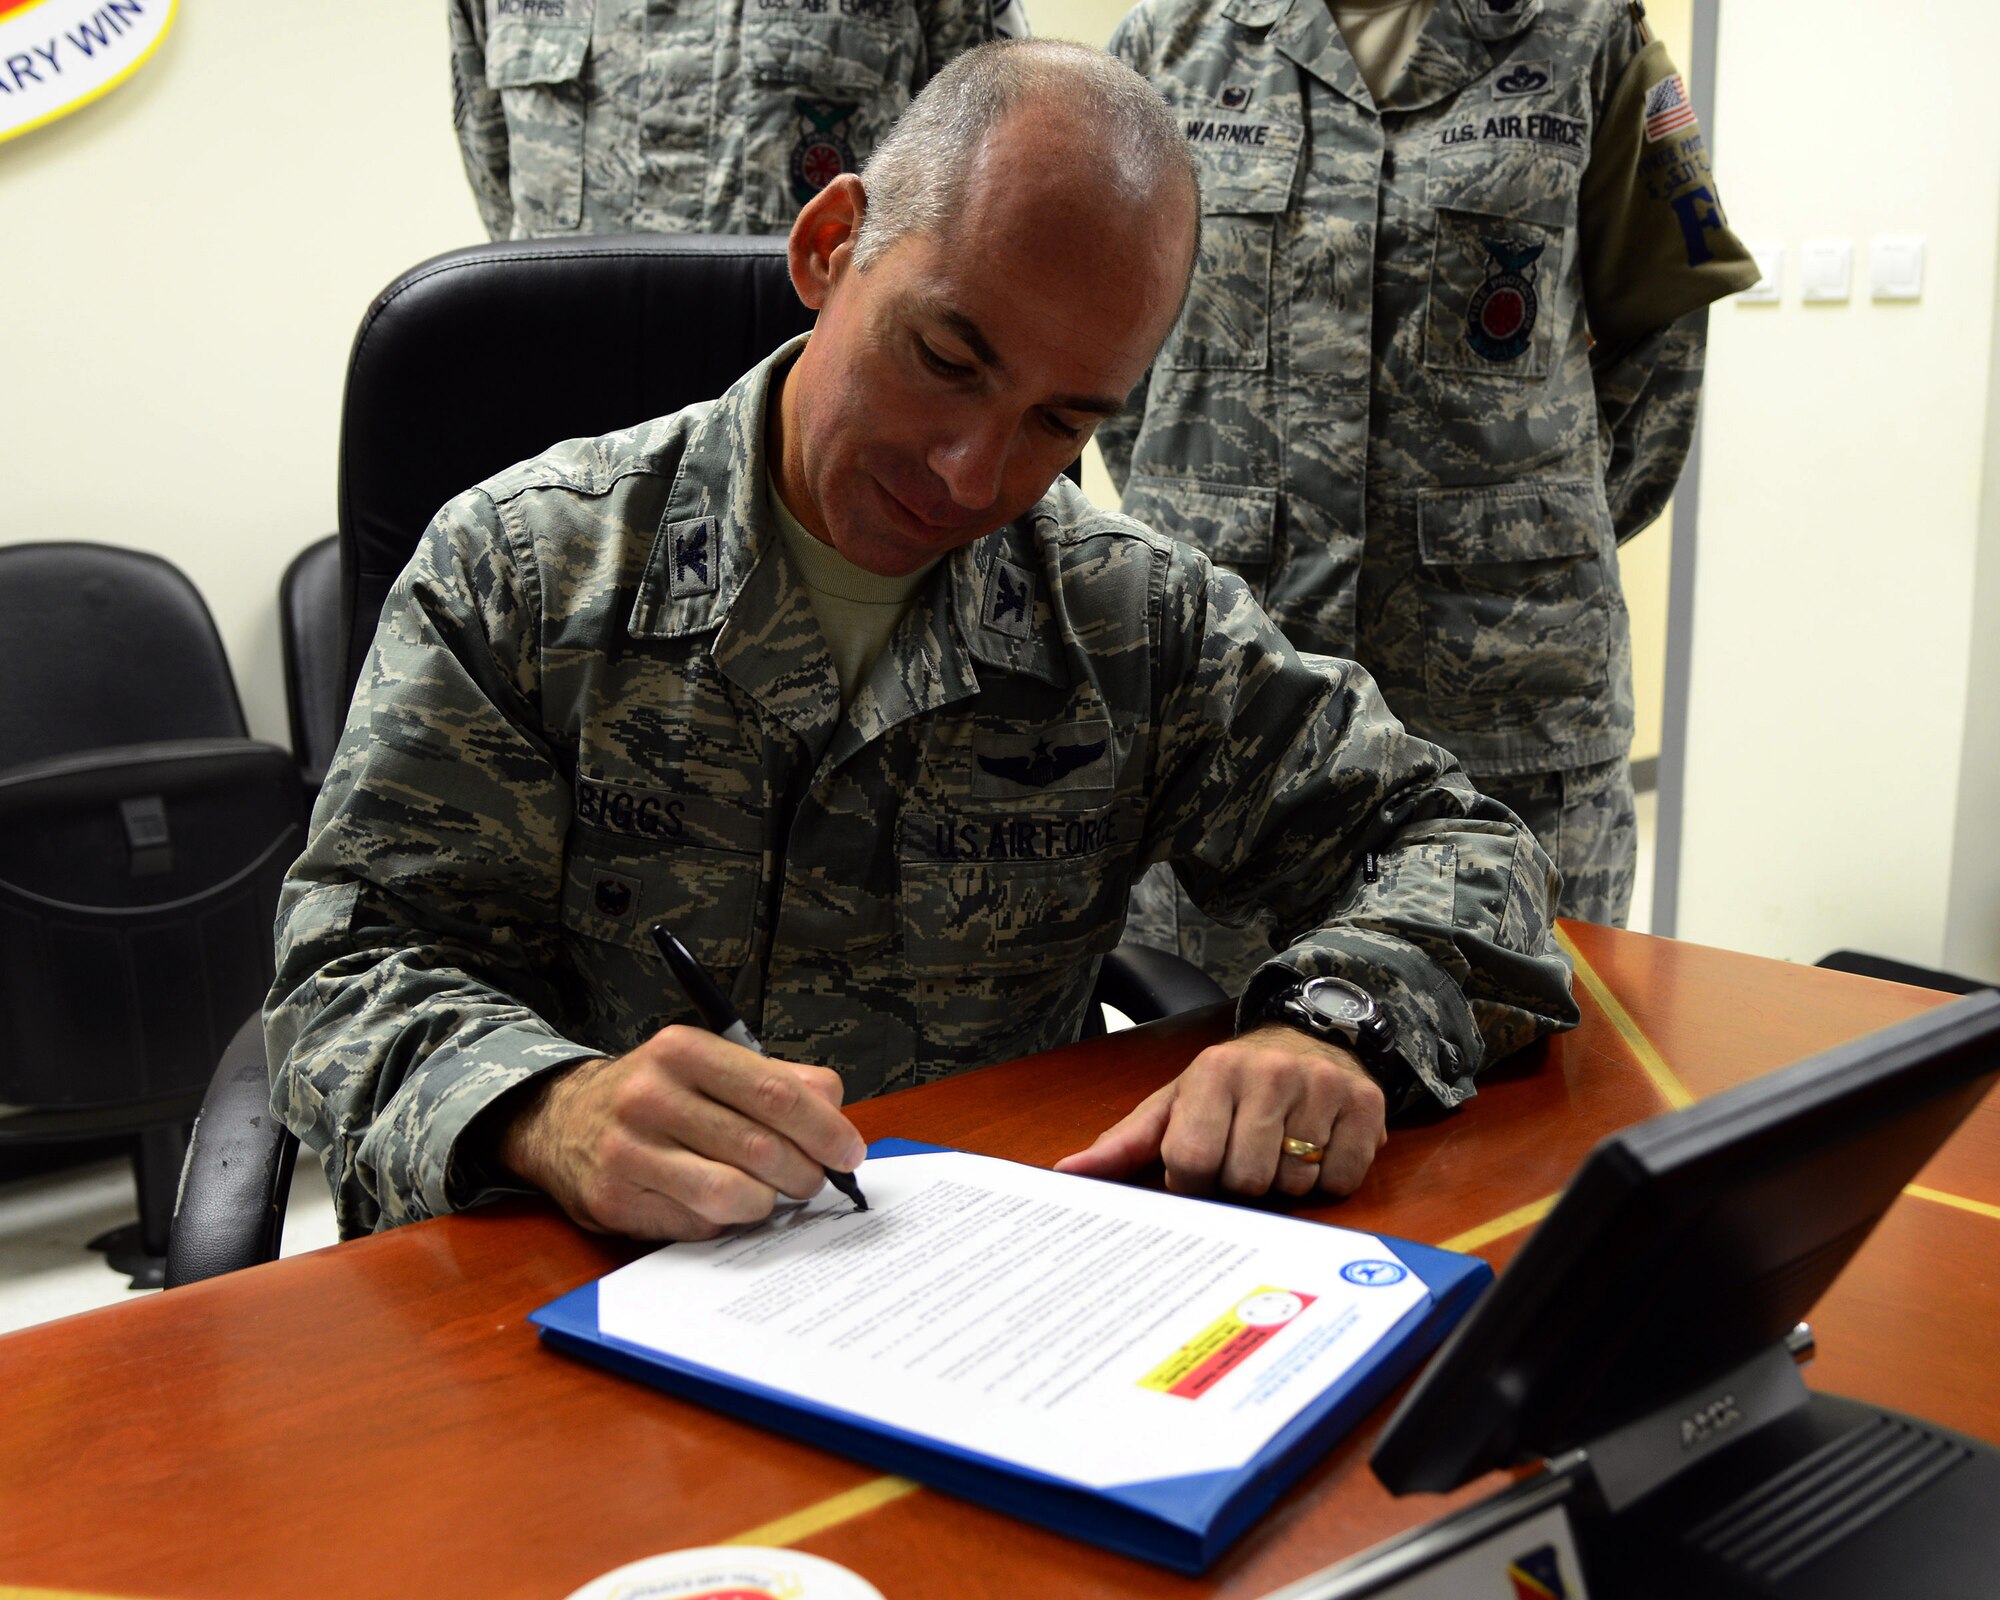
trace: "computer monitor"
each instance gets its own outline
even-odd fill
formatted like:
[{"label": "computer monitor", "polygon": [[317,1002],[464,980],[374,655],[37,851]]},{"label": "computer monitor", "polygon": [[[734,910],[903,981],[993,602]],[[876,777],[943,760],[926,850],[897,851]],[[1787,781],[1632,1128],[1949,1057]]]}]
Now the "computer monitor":
[{"label": "computer monitor", "polygon": [[[1669,1523],[1739,1507],[1745,1536],[1760,1526],[1759,1489],[1817,1452],[1867,1451],[1849,1435],[1886,1419],[1946,1444],[1947,1464],[1893,1467],[1905,1524],[1919,1487],[1949,1514],[1963,1492],[1990,1496],[1987,1541],[2000,1512],[2000,1451],[1893,1414],[1809,1394],[1793,1370],[1785,1342],[1908,1183],[2000,1076],[2000,994],[1987,992],[1942,1007],[1606,1138],[1589,1155],[1550,1214],[1447,1342],[1388,1423],[1371,1458],[1379,1478],[1395,1492],[1447,1491],[1493,1469],[1584,1452],[1585,1505],[1607,1520],[1637,1509],[1613,1544],[1629,1550],[1678,1536]],[[1764,1565],[1765,1587],[1734,1587],[1715,1572],[1646,1557],[1705,1586],[1683,1592],[1834,1595],[1832,1568],[1806,1575],[1880,1497],[1867,1469],[1843,1490],[1855,1504],[1816,1506],[1810,1465],[1771,1515],[1822,1519]]]}]

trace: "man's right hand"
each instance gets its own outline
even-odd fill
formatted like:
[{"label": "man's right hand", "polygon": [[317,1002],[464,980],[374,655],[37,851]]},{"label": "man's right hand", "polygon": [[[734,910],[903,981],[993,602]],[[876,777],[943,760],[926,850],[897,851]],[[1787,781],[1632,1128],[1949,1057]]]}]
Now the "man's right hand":
[{"label": "man's right hand", "polygon": [[519,1177],[550,1194],[580,1226],[642,1239],[696,1240],[713,1237],[727,1226],[761,1220],[771,1212],[779,1194],[806,1199],[825,1183],[824,1166],[851,1172],[866,1156],[862,1137],[840,1111],[843,1083],[833,1071],[766,1058],[698,1028],[668,1026],[622,1059],[589,1061],[560,1073],[532,1093],[501,1134],[500,1159]]}]

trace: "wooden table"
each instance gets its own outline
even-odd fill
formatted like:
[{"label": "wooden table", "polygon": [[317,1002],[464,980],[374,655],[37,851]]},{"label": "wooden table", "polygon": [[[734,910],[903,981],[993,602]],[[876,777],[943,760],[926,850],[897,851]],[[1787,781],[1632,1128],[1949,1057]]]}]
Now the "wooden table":
[{"label": "wooden table", "polygon": [[[1496,1479],[1449,1498],[1392,1499],[1366,1467],[1380,1414],[1321,1463],[1203,1579],[1187,1579],[1056,1536],[709,1413],[541,1348],[525,1314],[629,1257],[635,1248],[586,1236],[542,1206],[520,1203],[441,1219],[0,1338],[0,1600],[38,1591],[136,1596],[559,1596],[609,1568],[670,1548],[728,1542],[795,1543],[860,1571],[893,1600],[933,1597],[1260,1595],[1495,1486]],[[1939,1003],[1928,991],[1575,924],[1581,1027],[1500,1067],[1458,1115],[1395,1133],[1358,1195],[1310,1214],[1507,1259],[1594,1141],[1613,1129]],[[1812,1317],[1821,1349],[1813,1385],[1900,1408],[1994,1441],[2000,1429],[2000,1095],[1984,1104],[1901,1201]],[[856,1106],[866,1136],[898,1135],[1046,1164],[1085,1143],[1226,1027],[1224,1017],[1202,1013]]]}]

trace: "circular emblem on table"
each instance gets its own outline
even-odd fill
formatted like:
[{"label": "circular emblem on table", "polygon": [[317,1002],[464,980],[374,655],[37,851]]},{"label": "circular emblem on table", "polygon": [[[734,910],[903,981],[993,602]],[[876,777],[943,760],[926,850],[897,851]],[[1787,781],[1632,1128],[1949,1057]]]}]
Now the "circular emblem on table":
[{"label": "circular emblem on table", "polygon": [[1368,1288],[1386,1287],[1402,1281],[1407,1275],[1407,1269],[1397,1262],[1378,1259],[1352,1261],[1341,1269],[1342,1278],[1355,1285]]},{"label": "circular emblem on table", "polygon": [[880,1590],[850,1570],[825,1559],[789,1549],[748,1546],[710,1546],[663,1553],[614,1569],[571,1593],[567,1600],[883,1600]]}]

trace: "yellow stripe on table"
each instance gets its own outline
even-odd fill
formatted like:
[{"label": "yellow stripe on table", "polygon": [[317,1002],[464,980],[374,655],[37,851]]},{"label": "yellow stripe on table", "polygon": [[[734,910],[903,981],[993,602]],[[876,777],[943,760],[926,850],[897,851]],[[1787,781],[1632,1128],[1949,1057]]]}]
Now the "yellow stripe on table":
[{"label": "yellow stripe on table", "polygon": [[736,1545],[785,1546],[795,1543],[916,1492],[921,1486],[900,1476],[883,1476],[737,1535],[723,1542]]},{"label": "yellow stripe on table", "polygon": [[1573,961],[1577,979],[1632,1052],[1634,1057],[1671,1108],[1678,1109],[1693,1103],[1695,1097],[1679,1079],[1611,990],[1562,929],[1557,927],[1556,940]]}]

